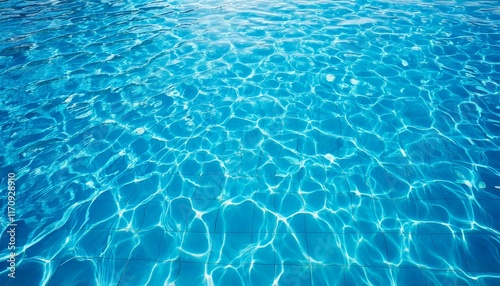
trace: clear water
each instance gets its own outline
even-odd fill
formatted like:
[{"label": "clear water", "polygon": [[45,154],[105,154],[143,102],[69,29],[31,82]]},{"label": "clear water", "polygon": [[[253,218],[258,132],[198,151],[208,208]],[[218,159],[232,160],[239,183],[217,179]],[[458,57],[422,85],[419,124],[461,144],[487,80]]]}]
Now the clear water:
[{"label": "clear water", "polygon": [[[0,95],[2,220],[0,285],[468,285],[500,285],[500,10],[498,1],[231,1],[27,1],[9,0],[0,2]],[[8,278],[7,174],[15,172],[17,190],[16,279]]]}]

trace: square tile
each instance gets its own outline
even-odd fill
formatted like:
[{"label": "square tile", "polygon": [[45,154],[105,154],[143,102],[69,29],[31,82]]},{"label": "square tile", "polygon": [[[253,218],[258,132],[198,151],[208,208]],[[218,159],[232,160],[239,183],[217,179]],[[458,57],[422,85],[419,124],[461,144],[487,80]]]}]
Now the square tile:
[{"label": "square tile", "polygon": [[162,220],[166,213],[166,204],[162,203],[159,203],[151,202],[146,205],[147,206],[144,211],[142,224],[140,227],[144,229],[149,229],[162,225]]},{"label": "square tile", "polygon": [[248,283],[252,286],[271,285],[272,285],[274,281],[276,275],[275,274],[275,264],[269,265],[254,264],[249,270],[249,277],[250,283]]},{"label": "square tile", "polygon": [[116,202],[94,201],[90,206],[88,210],[88,220],[84,223],[90,226],[104,228],[111,228],[114,224],[118,217],[118,207]]},{"label": "square tile", "polygon": [[[65,242],[71,240],[74,235],[71,230],[72,229],[60,228],[49,231],[46,231],[42,238],[25,250],[25,254],[27,258],[34,257],[42,258],[48,260],[62,260],[69,259],[74,257],[74,252],[70,249],[70,245]],[[7,234],[5,231],[2,237],[2,242],[6,246],[8,245],[7,240]],[[18,231],[16,230],[16,236]]]},{"label": "square tile", "polygon": [[265,265],[274,265],[276,261],[275,256],[276,252],[274,248],[274,244],[275,234],[271,233],[252,233],[252,243],[255,247],[252,253],[252,260],[255,263]]},{"label": "square tile", "polygon": [[313,266],[336,265],[341,266],[346,264],[345,257],[342,240],[342,235],[333,233],[308,233],[307,235],[308,253],[310,257],[311,263]]},{"label": "square tile", "polygon": [[259,191],[266,193],[270,191],[282,194],[285,193],[296,193],[299,191],[301,182],[297,177],[293,176],[286,174],[288,175],[280,175],[268,177],[264,177],[259,178]]},{"label": "square tile", "polygon": [[178,198],[182,196],[187,197],[194,197],[195,192],[198,187],[199,176],[192,176],[177,174],[172,176],[172,178],[169,182],[167,189],[168,198],[173,199]]},{"label": "square tile", "polygon": [[151,197],[158,191],[159,187],[159,175],[151,175],[150,177],[144,178],[134,182],[135,186],[135,190],[131,193],[127,200],[127,204],[132,205],[139,205],[146,201]]},{"label": "square tile", "polygon": [[301,196],[305,202],[307,212],[314,212],[319,211],[325,208],[329,203],[330,197],[331,199],[331,194],[323,190],[316,190],[318,191],[314,191],[303,193],[302,192]]},{"label": "square tile", "polygon": [[343,266],[311,266],[311,274],[312,286],[345,286],[344,271]]},{"label": "square tile", "polygon": [[396,281],[397,285],[401,285],[411,283],[411,284],[420,285],[428,285],[426,281],[426,279],[421,269],[417,268],[399,268],[395,271],[396,273]]},{"label": "square tile", "polygon": [[110,234],[112,234],[112,231],[108,229],[89,229],[81,233],[77,242],[76,241],[75,256],[92,257],[100,257],[108,246],[108,241],[110,238]]},{"label": "square tile", "polygon": [[213,267],[210,272],[211,278],[214,282],[214,284],[223,285],[235,285],[235,286],[239,285],[243,286],[249,284],[248,269],[249,265],[245,265],[243,266],[239,265],[235,267],[231,265],[218,264]]},{"label": "square tile", "polygon": [[201,175],[202,169],[202,164],[196,160],[197,159],[193,156],[186,158],[179,163],[179,171],[181,175],[186,176],[197,176]]},{"label": "square tile", "polygon": [[[19,262],[16,266],[14,278],[10,278],[8,275],[10,272],[9,268],[6,268],[6,271],[1,273],[0,282],[3,285],[8,285],[12,286],[21,285],[34,285],[38,284],[43,280],[46,275],[53,275],[57,270],[60,265],[63,261],[61,260],[49,260],[45,261],[38,259],[28,258],[24,258],[20,264]],[[3,265],[7,266],[7,262]],[[48,268],[51,271],[47,271]]]},{"label": "square tile", "polygon": [[417,254],[419,250],[415,245],[412,239],[413,239],[414,234],[384,234],[385,239],[387,248],[387,263],[394,266],[401,267],[414,267],[419,264],[418,256]]},{"label": "square tile", "polygon": [[275,265],[275,273],[277,279],[278,277],[277,284],[280,285],[311,285],[311,272],[309,264],[303,265],[288,265]]},{"label": "square tile", "polygon": [[146,230],[142,230],[137,234],[139,238],[132,251],[131,252],[130,259],[146,260],[151,261],[157,261],[161,245],[164,238],[164,229],[157,227],[152,229]]},{"label": "square tile", "polygon": [[179,272],[176,280],[175,281],[175,285],[206,285],[207,283],[204,273],[205,273],[205,263],[181,262],[179,268]]},{"label": "square tile", "polygon": [[127,286],[128,285],[169,285],[175,283],[179,270],[179,262],[160,262],[136,260],[129,260],[125,269],[120,279],[119,285]]},{"label": "square tile", "polygon": [[162,240],[160,246],[158,246],[158,254],[157,261],[162,262],[166,262],[179,261],[180,257],[180,254],[182,243],[184,236],[184,232],[172,232],[164,231]]},{"label": "square tile", "polygon": [[212,176],[204,175],[199,178],[198,182],[198,186],[195,191],[194,198],[198,200],[216,200],[222,197],[222,193],[224,188],[225,182],[225,177],[221,176]]},{"label": "square tile", "polygon": [[60,264],[50,281],[50,285],[89,285],[89,282],[93,285],[97,285],[97,281],[90,281],[88,277],[93,277],[94,273],[98,273],[100,269],[106,269],[106,282],[112,284],[118,284],[126,266],[126,260],[108,259],[104,259],[100,258],[92,259],[73,258]]},{"label": "square tile", "polygon": [[495,218],[500,218],[500,207],[499,209],[500,200],[492,200],[482,199],[477,201],[477,210],[482,218],[483,223],[480,223],[487,227],[500,231],[500,220]]},{"label": "square tile", "polygon": [[341,243],[344,254],[346,257],[346,265],[357,265],[365,267],[386,267],[388,258],[387,248],[384,235],[382,233],[366,234],[360,233],[358,234],[345,234],[341,236]]},{"label": "square tile", "polygon": [[232,265],[240,265],[246,263],[246,257],[255,251],[255,248],[252,243],[252,233],[227,233],[225,234],[215,234],[211,235],[212,240],[211,243],[211,248],[209,260],[209,263]]},{"label": "square tile", "polygon": [[210,252],[210,244],[212,239],[210,234],[206,233],[201,233],[185,232],[182,241],[180,249],[180,262],[182,263],[186,262],[201,263],[207,263],[209,258]]},{"label": "square tile", "polygon": [[358,198],[353,199],[353,202],[351,210],[357,226],[358,230],[363,233],[370,233],[384,231],[395,232],[393,231],[399,230],[400,225],[393,220],[398,217],[398,212],[394,201],[390,199],[374,199],[370,197],[363,196]]},{"label": "square tile", "polygon": [[304,201],[301,195],[297,193],[280,193],[275,195],[275,211],[279,213],[282,216],[287,218],[291,216],[301,212],[305,207]]},{"label": "square tile", "polygon": [[238,175],[244,177],[256,177],[258,173],[257,174],[258,169],[262,164],[265,160],[263,156],[262,152],[255,150],[241,150],[240,153],[241,153],[240,157],[241,163],[238,169]]},{"label": "square tile", "polygon": [[297,233],[277,233],[274,238],[273,242],[273,246],[275,251],[275,264],[298,265],[309,264],[307,239],[305,234]]},{"label": "square tile", "polygon": [[221,206],[217,219],[217,223],[216,225],[215,232],[220,233],[227,233],[231,232],[242,233],[251,233],[253,228],[253,218],[254,212],[256,207],[254,203],[250,201],[242,201],[244,202],[238,203],[225,204]]},{"label": "square tile", "polygon": [[266,155],[263,155],[262,159],[266,159],[262,161],[261,161],[259,165],[257,167],[257,176],[266,178],[269,177],[276,177],[279,173],[280,171],[277,166],[274,159],[263,157]]},{"label": "square tile", "polygon": [[[471,273],[451,270],[443,271],[435,270],[421,269],[422,273],[427,281],[427,285],[435,285],[452,286],[487,285],[495,285],[493,284],[486,284],[488,283],[479,284],[478,281],[471,279]],[[483,279],[479,279],[480,282]]]},{"label": "square tile", "polygon": [[500,244],[497,238],[489,235],[475,234],[470,234],[465,236],[466,240],[466,244],[464,248],[465,252],[465,256],[468,262],[469,267],[471,272],[489,272],[500,273],[500,255],[491,255],[500,253]]},{"label": "square tile", "polygon": [[491,210],[491,205],[500,202],[499,201],[490,200],[486,202],[482,200],[481,201],[471,200],[450,200],[448,201],[450,217],[449,223],[460,229],[472,229],[476,232],[489,232],[488,228],[496,224],[495,216],[493,216],[480,205],[489,206],[489,210]]},{"label": "square tile", "polygon": [[406,199],[402,199],[400,200],[394,200],[394,204],[395,204],[400,218],[405,219],[417,221],[434,221],[438,220],[444,222],[448,222],[450,219],[448,209],[448,204],[446,200],[430,200],[422,201],[424,200]]},{"label": "square tile", "polygon": [[390,273],[389,268],[375,267],[361,267],[357,265],[351,265],[344,268],[345,278],[345,285],[360,285],[358,284],[367,285],[391,285],[393,280]]},{"label": "square tile", "polygon": [[162,218],[162,223],[164,227],[168,230],[177,231],[182,231],[186,230],[196,214],[195,210],[193,208],[191,200],[187,198],[177,198],[173,200],[168,202],[167,202],[165,206],[166,210],[165,214]]},{"label": "square tile", "polygon": [[226,184],[223,193],[227,195],[227,197],[231,198],[239,196],[243,197],[247,197],[259,192],[259,180],[262,178],[252,177],[241,177],[238,176],[234,177],[230,177],[226,179]]},{"label": "square tile", "polygon": [[262,232],[269,233],[275,232],[278,228],[277,227],[280,222],[278,218],[268,207],[268,206],[257,203],[253,215],[252,229],[252,233],[258,233]]},{"label": "square tile", "polygon": [[111,228],[114,229],[130,229],[139,230],[143,226],[145,219],[145,215],[147,207],[148,209],[148,204],[141,204],[134,208],[129,208],[125,207],[117,214],[113,224]]},{"label": "square tile", "polygon": [[355,219],[346,207],[346,209],[339,209],[334,211],[327,209],[315,213],[315,215],[308,214],[303,218],[305,218],[306,230],[309,233],[352,233],[358,231],[358,228],[356,224]]}]

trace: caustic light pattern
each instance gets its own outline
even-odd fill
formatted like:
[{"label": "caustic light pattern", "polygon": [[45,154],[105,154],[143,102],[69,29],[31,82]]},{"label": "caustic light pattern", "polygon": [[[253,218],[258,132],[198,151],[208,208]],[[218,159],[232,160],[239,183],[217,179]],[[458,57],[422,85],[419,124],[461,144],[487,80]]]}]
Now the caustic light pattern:
[{"label": "caustic light pattern", "polygon": [[0,285],[453,285],[500,285],[500,11],[497,1],[243,1],[239,0],[217,1],[25,1],[11,0],[0,2],[0,104],[2,190],[6,189],[8,172],[16,173],[16,279],[9,278],[7,196],[1,197]]}]

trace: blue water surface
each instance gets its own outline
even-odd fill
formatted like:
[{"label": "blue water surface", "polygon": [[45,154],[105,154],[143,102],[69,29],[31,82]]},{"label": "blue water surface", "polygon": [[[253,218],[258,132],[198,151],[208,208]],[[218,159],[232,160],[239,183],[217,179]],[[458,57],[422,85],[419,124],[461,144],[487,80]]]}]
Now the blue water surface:
[{"label": "blue water surface", "polygon": [[[9,0],[0,2],[0,58],[1,196],[0,285],[315,285],[500,285],[500,6],[498,1],[412,1],[244,0],[127,1]],[[16,278],[9,278],[7,173],[16,175]]]}]

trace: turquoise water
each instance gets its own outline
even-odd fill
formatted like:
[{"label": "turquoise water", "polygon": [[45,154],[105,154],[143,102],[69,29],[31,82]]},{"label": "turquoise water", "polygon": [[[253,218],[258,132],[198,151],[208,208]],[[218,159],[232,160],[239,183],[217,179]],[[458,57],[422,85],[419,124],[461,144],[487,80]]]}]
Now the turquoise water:
[{"label": "turquoise water", "polygon": [[[1,196],[0,285],[450,285],[500,285],[500,9],[497,1],[136,1],[25,1],[9,0],[0,2],[0,58]],[[9,277],[9,230],[7,189],[9,172],[16,175],[16,278]]]}]

